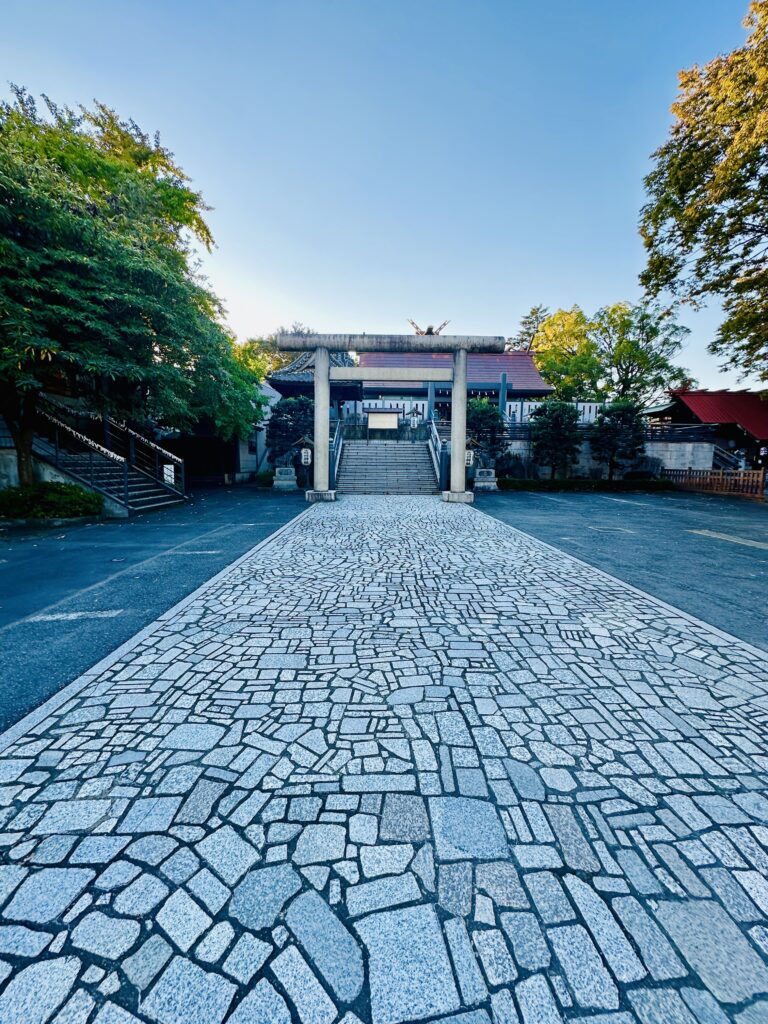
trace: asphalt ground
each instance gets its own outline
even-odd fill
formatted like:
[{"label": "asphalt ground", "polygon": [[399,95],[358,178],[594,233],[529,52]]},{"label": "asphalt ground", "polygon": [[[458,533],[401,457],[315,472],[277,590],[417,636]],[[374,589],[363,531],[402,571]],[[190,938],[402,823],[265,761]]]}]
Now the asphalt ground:
[{"label": "asphalt ground", "polygon": [[302,493],[282,495],[245,486],[199,491],[184,505],[119,521],[50,530],[0,529],[0,730],[5,729],[147,625],[192,591],[307,507]]},{"label": "asphalt ground", "polygon": [[495,492],[475,496],[477,508],[743,640],[768,651],[768,503],[706,495],[675,493],[637,493],[613,495],[576,493]]}]

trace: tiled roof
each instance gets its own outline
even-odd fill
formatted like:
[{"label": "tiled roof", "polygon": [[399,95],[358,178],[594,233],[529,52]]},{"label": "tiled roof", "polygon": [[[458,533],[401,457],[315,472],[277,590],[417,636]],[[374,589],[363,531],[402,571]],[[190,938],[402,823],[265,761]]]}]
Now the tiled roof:
[{"label": "tiled roof", "polygon": [[768,402],[757,392],[720,390],[716,391],[700,390],[695,391],[673,390],[670,394],[681,401],[702,423],[715,424],[737,424],[758,440],[768,440]]},{"label": "tiled roof", "polygon": [[[529,352],[507,352],[503,353],[468,353],[468,387],[498,384],[502,373],[506,371],[508,392],[547,394],[554,390],[542,380]],[[452,366],[452,355],[447,353],[395,352],[364,352],[359,354],[359,366],[373,370],[377,368],[442,368]],[[369,386],[381,383],[391,387],[393,382],[377,382],[373,371],[372,379],[365,384]]]},{"label": "tiled roof", "polygon": [[[314,350],[302,353],[289,364],[269,375],[268,380],[272,382],[280,382],[313,383],[314,377]],[[353,366],[354,362],[349,353],[343,352],[330,352],[330,366],[340,367]]]}]

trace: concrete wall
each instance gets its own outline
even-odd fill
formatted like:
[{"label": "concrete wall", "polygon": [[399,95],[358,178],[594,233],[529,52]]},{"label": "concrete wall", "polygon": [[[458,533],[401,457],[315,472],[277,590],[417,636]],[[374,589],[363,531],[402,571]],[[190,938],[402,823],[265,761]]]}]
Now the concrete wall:
[{"label": "concrete wall", "polygon": [[255,443],[255,451],[250,451],[249,439],[239,439],[239,471],[236,475],[236,482],[246,482],[256,473],[265,471],[271,468],[266,447],[266,426],[271,414],[272,406],[281,399],[281,395],[270,384],[261,384],[260,391],[267,401],[263,419],[259,425],[260,430],[255,428],[252,436]]},{"label": "concrete wall", "polygon": [[[0,449],[0,489],[17,486],[19,482],[15,449]],[[75,483],[89,490],[86,485],[62,472],[47,463],[34,459],[33,466],[36,482],[50,482]],[[120,503],[104,495],[104,515],[109,518],[124,518],[128,516],[128,510]]]},{"label": "concrete wall", "polygon": [[[646,444],[645,455],[646,459],[658,459],[666,469],[711,469],[713,465],[713,456],[714,444],[710,442],[650,442]],[[589,444],[586,440],[582,443],[578,458],[572,470],[572,475],[598,477],[607,476],[607,468],[593,461]],[[510,442],[508,450],[526,461],[531,457],[531,444],[523,439]]]},{"label": "concrete wall", "polygon": [[660,459],[666,469],[702,469],[709,470],[713,468],[713,460],[714,444],[710,442],[649,442],[646,446],[646,456]]}]

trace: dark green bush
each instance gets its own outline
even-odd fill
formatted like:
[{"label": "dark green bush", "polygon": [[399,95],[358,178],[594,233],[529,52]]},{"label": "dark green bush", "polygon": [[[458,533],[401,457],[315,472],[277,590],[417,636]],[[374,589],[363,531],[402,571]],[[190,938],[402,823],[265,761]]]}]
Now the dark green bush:
[{"label": "dark green bush", "polygon": [[527,480],[508,478],[502,478],[498,480],[499,490],[516,491],[578,491],[593,492],[616,491],[665,491],[674,489],[672,482],[664,479],[601,480],[587,479],[543,480]]},{"label": "dark green bush", "polygon": [[72,518],[82,516],[92,516],[101,514],[103,507],[103,495],[86,490],[78,485],[58,482],[44,482],[28,488],[14,487],[0,491],[0,518],[20,519],[33,518]]},{"label": "dark green bush", "polygon": [[254,482],[261,487],[271,487],[274,481],[274,471],[265,471],[254,474]]}]

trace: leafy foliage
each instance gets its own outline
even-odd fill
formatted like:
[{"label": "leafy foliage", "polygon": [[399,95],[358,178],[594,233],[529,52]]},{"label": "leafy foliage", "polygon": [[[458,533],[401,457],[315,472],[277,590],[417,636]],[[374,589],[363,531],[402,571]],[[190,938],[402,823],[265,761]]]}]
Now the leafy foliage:
[{"label": "leafy foliage", "polygon": [[652,297],[664,293],[697,307],[713,296],[722,298],[725,318],[709,350],[725,357],[727,366],[755,373],[768,382],[768,109],[768,0],[753,0],[745,24],[750,33],[745,45],[704,65],[680,72],[678,98],[671,108],[675,118],[668,140],[654,153],[655,167],[644,181],[649,198],[641,217],[641,232],[648,254],[647,266],[640,279]]},{"label": "leafy foliage", "polygon": [[12,487],[0,491],[0,518],[66,518],[101,514],[103,507],[103,496],[73,484],[57,482],[46,482],[27,487]]},{"label": "leafy foliage", "polygon": [[577,305],[568,310],[558,310],[543,321],[532,341],[534,360],[544,379],[555,388],[555,396],[566,401],[594,401],[628,399],[644,404],[658,397],[665,390],[691,381],[687,371],[676,366],[674,360],[688,331],[654,305],[619,302],[602,308],[590,318]]},{"label": "leafy foliage", "polygon": [[590,335],[591,323],[585,314],[577,305],[568,310],[559,309],[542,322],[532,340],[532,350],[536,365],[545,381],[555,388],[555,396],[565,401],[585,400],[603,397],[604,370],[596,344]]},{"label": "leafy foliage", "polygon": [[596,421],[589,430],[589,441],[593,458],[597,462],[607,466],[609,480],[613,480],[617,468],[634,463],[644,450],[644,424],[637,405],[629,400],[619,400],[606,407],[599,413]]},{"label": "leafy foliage", "polygon": [[543,323],[549,316],[549,308],[543,305],[535,305],[521,319],[518,331],[514,336],[508,339],[507,346],[507,351],[520,351],[529,352],[532,347],[533,340]]},{"label": "leafy foliage", "polygon": [[467,436],[477,441],[488,458],[494,463],[504,450],[506,445],[504,420],[497,406],[493,404],[486,398],[471,398],[467,404]]},{"label": "leafy foliage", "polygon": [[14,102],[0,104],[0,400],[17,449],[21,483],[31,483],[31,442],[37,394],[47,387],[62,387],[84,397],[91,408],[111,413],[140,425],[153,420],[172,427],[187,427],[202,416],[208,417],[224,438],[248,431],[260,414],[255,388],[259,377],[236,360],[232,339],[222,323],[220,303],[199,278],[193,263],[193,243],[210,246],[212,240],[203,217],[206,208],[168,151],[103,105],[76,113],[48,102],[48,117],[41,117],[31,96],[16,88]]},{"label": "leafy foliage", "polygon": [[236,357],[247,367],[261,379],[290,363],[296,354],[279,351],[278,340],[279,335],[288,333],[305,337],[309,337],[317,333],[297,320],[290,328],[280,327],[273,333],[264,337],[250,338],[236,348]]},{"label": "leafy foliage", "polygon": [[577,459],[581,443],[578,427],[579,413],[575,406],[566,401],[552,398],[545,400],[531,415],[531,437],[534,461],[549,468],[553,480],[558,472],[564,476]]},{"label": "leafy foliage", "polygon": [[314,402],[304,395],[294,398],[283,398],[273,405],[266,429],[266,445],[270,453],[271,461],[276,464],[287,456],[296,446],[301,437],[312,437],[314,430]]}]

